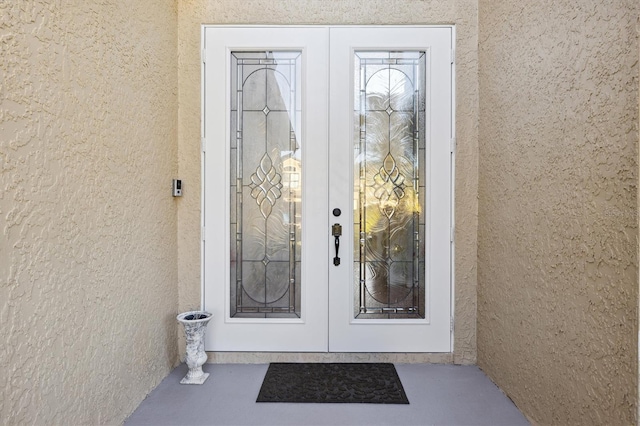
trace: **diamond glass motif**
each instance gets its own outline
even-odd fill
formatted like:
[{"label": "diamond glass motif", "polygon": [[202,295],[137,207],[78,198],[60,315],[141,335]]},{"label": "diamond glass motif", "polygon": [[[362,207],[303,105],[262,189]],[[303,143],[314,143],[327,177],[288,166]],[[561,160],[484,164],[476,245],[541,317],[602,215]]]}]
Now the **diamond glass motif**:
[{"label": "diamond glass motif", "polygon": [[393,215],[401,199],[405,196],[404,187],[404,178],[401,174],[392,155],[389,153],[384,159],[383,164],[380,168],[378,173],[374,177],[374,182],[373,189],[375,190],[374,195],[379,201],[378,205],[380,210],[389,220]]},{"label": "diamond glass motif", "polygon": [[265,154],[261,159],[260,164],[256,170],[251,176],[251,183],[249,186],[252,190],[250,194],[256,201],[260,208],[260,212],[265,219],[271,214],[272,208],[281,195],[281,190],[283,186],[281,182],[282,176],[276,170],[269,155]]}]

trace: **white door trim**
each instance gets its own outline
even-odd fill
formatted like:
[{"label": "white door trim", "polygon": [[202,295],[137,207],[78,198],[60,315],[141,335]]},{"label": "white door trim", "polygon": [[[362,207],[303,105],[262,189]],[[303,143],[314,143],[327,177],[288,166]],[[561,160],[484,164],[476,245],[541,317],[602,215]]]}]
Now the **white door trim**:
[{"label": "white door trim", "polygon": [[[212,59],[205,42],[205,33],[207,28],[228,29],[276,30],[281,29],[345,29],[352,28],[357,29],[368,28],[372,29],[389,28],[399,28],[403,29],[416,28],[446,28],[451,30],[451,45],[455,47],[455,26],[447,25],[424,26],[420,25],[394,26],[372,26],[344,25],[330,26],[326,25],[310,26],[303,25],[283,26],[257,25],[202,25],[202,39],[203,53],[202,58],[201,91],[202,97],[201,104],[203,120],[201,125],[202,145],[202,182],[201,215],[202,227],[201,250],[201,301],[202,307],[206,306],[207,292],[205,283],[206,279],[205,249],[216,251],[217,255],[223,255],[228,257],[229,235],[225,235],[225,246],[221,248],[205,247],[205,240],[211,240],[217,236],[208,234],[206,219],[207,204],[206,195],[208,180],[205,173],[207,144],[211,142],[211,135],[207,133],[205,118],[205,99],[206,95],[205,78],[205,71],[206,63]],[[449,352],[453,352],[454,339],[453,334],[453,317],[455,302],[454,291],[455,287],[454,276],[454,241],[451,237],[449,262],[450,274],[450,303],[450,335]],[[454,236],[455,179],[455,150],[452,149],[450,171],[450,206],[451,225],[450,234]],[[451,80],[451,140],[455,139],[455,63],[452,49]],[[245,348],[223,349],[208,345],[206,350],[219,350],[276,351],[283,350],[276,348],[271,349]],[[328,351],[328,345],[323,348],[293,350],[296,352],[309,350],[321,352]],[[332,207],[325,199],[324,211],[329,211]],[[215,340],[215,336],[213,335],[207,340]],[[329,252],[328,241],[325,253]],[[368,352],[373,350],[364,348],[363,350]],[[225,163],[223,171],[228,167]],[[225,217],[228,221],[228,211]],[[446,352],[444,349],[436,352]],[[225,117],[229,113],[224,111]],[[227,134],[224,140],[228,140]],[[226,190],[228,195],[228,184]],[[277,321],[281,323],[287,321]]]}]

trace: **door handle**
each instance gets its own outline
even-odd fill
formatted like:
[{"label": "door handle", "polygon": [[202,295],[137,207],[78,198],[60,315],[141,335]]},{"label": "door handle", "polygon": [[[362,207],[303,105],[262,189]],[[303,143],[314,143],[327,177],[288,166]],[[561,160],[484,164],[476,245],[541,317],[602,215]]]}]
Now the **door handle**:
[{"label": "door handle", "polygon": [[334,236],[335,254],[335,256],[333,260],[333,264],[336,266],[340,265],[339,249],[340,241],[340,237],[342,234],[342,226],[337,223],[332,226],[332,236]]}]

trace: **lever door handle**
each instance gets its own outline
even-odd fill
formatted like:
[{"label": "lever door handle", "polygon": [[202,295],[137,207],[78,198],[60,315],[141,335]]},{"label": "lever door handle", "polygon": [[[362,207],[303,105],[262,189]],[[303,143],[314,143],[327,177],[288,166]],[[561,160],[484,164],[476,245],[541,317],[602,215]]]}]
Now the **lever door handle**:
[{"label": "lever door handle", "polygon": [[339,249],[340,241],[340,237],[342,234],[342,227],[341,225],[336,223],[332,227],[332,234],[334,237],[335,252],[335,256],[333,260],[333,264],[336,266],[340,265]]}]

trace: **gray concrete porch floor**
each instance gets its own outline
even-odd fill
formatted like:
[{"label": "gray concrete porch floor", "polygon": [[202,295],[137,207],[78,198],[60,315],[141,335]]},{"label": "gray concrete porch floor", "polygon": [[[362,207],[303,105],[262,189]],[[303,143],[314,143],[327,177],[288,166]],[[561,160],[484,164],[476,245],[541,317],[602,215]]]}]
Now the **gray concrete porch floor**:
[{"label": "gray concrete porch floor", "polygon": [[172,371],[148,396],[125,422],[127,426],[150,425],[368,425],[529,425],[527,421],[510,399],[504,395],[478,367],[432,364],[396,364],[397,371],[409,400],[410,405],[365,404],[255,403],[268,364],[207,364],[202,368],[211,375],[203,385],[180,385],[179,382],[188,369],[183,363]]}]

